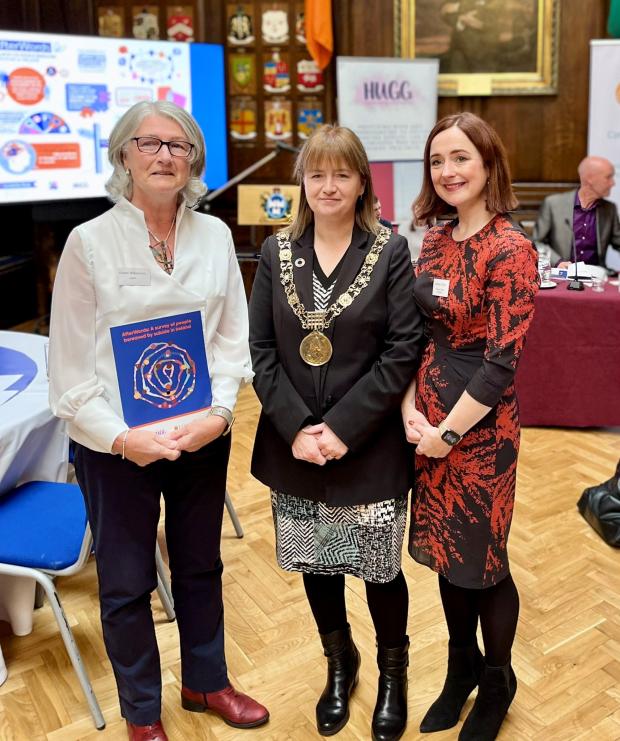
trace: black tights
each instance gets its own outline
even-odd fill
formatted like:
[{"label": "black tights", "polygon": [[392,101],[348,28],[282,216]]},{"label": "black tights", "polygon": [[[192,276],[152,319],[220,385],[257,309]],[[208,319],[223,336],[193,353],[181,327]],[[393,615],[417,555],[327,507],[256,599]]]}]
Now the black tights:
[{"label": "black tights", "polygon": [[484,642],[486,663],[492,666],[502,666],[510,661],[510,654],[516,631],[519,609],[519,596],[511,574],[494,586],[482,590],[469,589],[456,586],[440,575],[439,580],[439,587],[450,638],[451,646],[462,647],[472,645],[476,640],[476,632],[479,617]]},{"label": "black tights", "polygon": [[[378,643],[387,648],[395,648],[403,645],[406,639],[408,606],[408,590],[402,569],[392,581],[383,583],[365,582],[368,605],[374,625]],[[325,634],[347,627],[347,618],[345,598],[345,575],[325,575],[303,573],[304,585],[309,603],[320,633]]]}]

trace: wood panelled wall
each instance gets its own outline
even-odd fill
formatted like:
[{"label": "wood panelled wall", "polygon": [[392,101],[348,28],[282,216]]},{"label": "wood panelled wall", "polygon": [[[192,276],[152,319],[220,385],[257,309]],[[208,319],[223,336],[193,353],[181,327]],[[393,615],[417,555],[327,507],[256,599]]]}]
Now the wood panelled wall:
[{"label": "wood panelled wall", "polygon": [[[606,23],[610,0],[559,0],[560,10],[558,93],[551,96],[536,96],[443,98],[439,99],[439,116],[463,110],[470,110],[490,121],[498,130],[508,150],[514,180],[518,183],[532,183],[536,187],[524,186],[518,190],[523,204],[534,212],[542,196],[547,192],[577,180],[576,169],[587,148],[588,94],[589,90],[589,40],[606,37]],[[335,51],[337,55],[391,57],[394,53],[393,0],[333,0]],[[16,0],[0,2],[0,28],[16,30],[82,34],[96,34],[95,0]],[[46,222],[45,207],[11,206],[11,218],[3,221],[8,225],[7,242],[29,252],[41,240],[39,227],[33,227],[34,222]],[[222,0],[199,0],[195,39],[202,42],[224,43],[226,2]],[[213,213],[223,218],[233,227],[238,250],[249,255],[254,254],[264,235],[264,229],[252,232],[247,228],[236,228],[236,189],[232,188],[213,203]],[[102,199],[100,203],[82,204],[84,213],[79,213],[79,204],[64,204],[61,223],[50,227],[57,247],[61,246],[71,225],[92,217],[92,206],[104,210],[108,204]],[[290,182],[293,157],[284,153],[253,176],[248,182]],[[251,152],[229,148],[230,177],[254,161]],[[334,93],[326,115],[336,111],[335,64],[327,72],[328,89]],[[253,267],[247,264],[243,269],[248,288],[252,279]],[[533,198],[522,196],[527,193],[536,193]],[[7,249],[0,248],[0,253],[8,254]]]},{"label": "wood panelled wall", "polygon": [[[461,110],[471,110],[492,122],[500,133],[509,151],[513,176],[516,181],[543,182],[574,182],[576,166],[586,152],[588,106],[589,40],[606,36],[606,22],[610,0],[560,0],[559,82],[557,95],[539,96],[440,98],[439,116]],[[393,0],[333,0],[335,46],[337,54],[355,56],[394,56]],[[0,3],[0,28],[86,34],[95,32],[94,0],[58,0],[52,3],[45,0],[21,0],[13,2]],[[202,0],[196,39],[215,43],[223,41],[225,2],[219,0]],[[268,178],[288,179],[291,158],[282,157],[269,167]],[[233,156],[231,175],[237,169]],[[238,170],[247,163],[238,163]]]},{"label": "wood panelled wall", "polygon": [[[586,155],[587,143],[589,77],[589,43],[591,39],[606,38],[606,22],[609,10],[609,0],[560,0],[558,94],[550,96],[515,96],[440,98],[438,112],[439,117],[467,109],[491,122],[498,130],[508,150],[514,180],[524,182],[575,182],[578,162]],[[337,53],[342,55],[359,56],[394,56],[393,0],[334,0]]]}]

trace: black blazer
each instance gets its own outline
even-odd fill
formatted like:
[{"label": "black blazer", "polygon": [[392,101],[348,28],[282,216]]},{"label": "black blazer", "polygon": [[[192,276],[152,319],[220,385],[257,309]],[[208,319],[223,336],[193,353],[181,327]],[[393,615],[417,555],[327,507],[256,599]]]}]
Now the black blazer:
[{"label": "black blazer", "polygon": [[[413,448],[406,443],[399,403],[419,364],[423,333],[422,321],[413,298],[414,277],[407,242],[402,236],[392,235],[385,245],[366,288],[333,322],[326,332],[334,347],[330,362],[316,369],[303,362],[298,347],[307,333],[288,304],[280,279],[280,263],[275,235],[264,242],[250,301],[250,346],[255,374],[254,386],[262,405],[252,459],[252,474],[272,489],[336,506],[366,504],[396,497],[406,493],[412,485]],[[350,449],[342,459],[320,466],[293,458],[291,446],[298,431],[307,424],[324,421]],[[299,297],[308,311],[314,309],[312,285],[314,228],[312,224],[300,239],[291,243],[294,279]],[[355,228],[331,297],[337,298],[353,282],[376,236]],[[302,257],[303,266],[294,265]]]}]

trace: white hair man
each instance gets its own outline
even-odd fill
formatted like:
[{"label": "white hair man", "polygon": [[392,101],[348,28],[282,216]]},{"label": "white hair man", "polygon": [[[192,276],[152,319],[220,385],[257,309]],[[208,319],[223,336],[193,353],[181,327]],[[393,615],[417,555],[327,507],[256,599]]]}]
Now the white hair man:
[{"label": "white hair man", "polygon": [[605,266],[605,255],[608,245],[620,251],[620,223],[616,205],[607,199],[614,184],[615,169],[612,163],[603,157],[588,156],[579,163],[578,171],[580,182],[579,189],[548,196],[542,203],[534,230],[534,242],[550,245],[551,253],[551,263],[563,266],[573,261],[573,241],[577,260],[594,265]]}]

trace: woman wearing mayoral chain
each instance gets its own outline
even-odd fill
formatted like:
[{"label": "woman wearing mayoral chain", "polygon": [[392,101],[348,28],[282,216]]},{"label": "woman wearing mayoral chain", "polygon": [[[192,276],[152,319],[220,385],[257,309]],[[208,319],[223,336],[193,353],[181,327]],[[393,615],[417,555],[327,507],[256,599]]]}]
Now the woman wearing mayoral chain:
[{"label": "woman wearing mayoral chain", "polygon": [[[537,259],[533,245],[506,213],[516,207],[506,153],[497,133],[489,124],[469,112],[444,117],[431,131],[425,148],[423,188],[413,208],[417,218],[424,224],[453,209],[458,218],[430,229],[425,236],[416,269],[415,300],[427,317],[429,340],[418,372],[403,402],[403,420],[409,441],[416,444],[416,486],[413,498],[409,550],[414,559],[438,573],[440,592],[449,634],[447,676],[443,690],[421,721],[421,732],[439,731],[456,725],[468,696],[478,686],[477,698],[460,731],[460,741],[493,741],[516,692],[516,678],[510,662],[518,617],[519,597],[509,569],[507,543],[513,510],[519,438],[518,410],[513,379],[533,313],[538,284]],[[476,641],[479,621],[486,653],[483,658]]]},{"label": "woman wearing mayoral chain", "polygon": [[[182,705],[187,711],[212,711],[237,729],[263,725],[270,715],[262,705],[235,690],[229,682],[225,660],[220,541],[233,408],[240,382],[251,380],[245,295],[230,231],[220,219],[191,210],[204,191],[205,142],[191,114],[169,102],[140,103],[127,110],[110,134],[108,155],[114,171],[106,186],[115,205],[104,214],[76,228],[69,236],[58,269],[53,297],[50,333],[50,404],[55,414],[68,421],[69,433],[76,444],[75,466],[94,539],[105,645],[114,670],[122,712],[130,741],[165,741],[167,737],[161,722],[161,671],[149,598],[157,584],[155,553],[161,494],[166,502],[166,536],[181,649]],[[166,399],[159,406],[170,407],[177,393],[194,394],[194,361],[187,357],[185,331],[176,332],[156,371],[153,367],[160,336],[147,347],[148,362],[131,358],[129,382],[140,376],[140,386],[128,388],[118,373],[112,332],[149,323],[181,317],[174,328],[184,327],[189,313],[196,317],[195,351],[208,359],[199,379],[202,388],[210,388],[211,403],[201,398],[205,410],[175,431],[159,433],[139,426],[129,427],[124,414],[127,395],[140,397],[143,383],[149,400]]]},{"label": "woman wearing mayoral chain", "polygon": [[345,573],[363,578],[378,645],[379,686],[372,724],[373,739],[383,741],[401,738],[407,721],[408,593],[400,561],[406,518],[408,491],[412,482],[412,458],[400,422],[399,407],[411,373],[418,367],[423,326],[413,300],[413,273],[406,241],[378,223],[373,210],[373,189],[367,156],[357,135],[344,127],[324,126],[311,135],[298,157],[294,173],[301,186],[300,210],[292,226],[265,241],[250,303],[250,344],[255,374],[255,388],[262,405],[252,460],[252,474],[270,487],[279,565],[285,570],[302,572],[304,585],[328,663],[327,683],[316,707],[317,728],[322,735],[336,734],[349,720],[349,700],[358,680],[360,656],[352,638],[345,605]]}]

